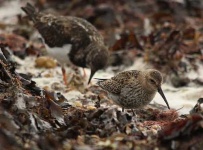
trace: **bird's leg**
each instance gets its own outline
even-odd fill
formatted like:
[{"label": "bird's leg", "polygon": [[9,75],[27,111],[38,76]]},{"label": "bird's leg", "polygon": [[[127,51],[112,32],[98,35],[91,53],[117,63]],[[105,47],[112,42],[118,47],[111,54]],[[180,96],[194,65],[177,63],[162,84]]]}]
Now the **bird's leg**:
[{"label": "bird's leg", "polygon": [[86,68],[83,68],[83,76],[85,79],[87,75],[85,69]]},{"label": "bird's leg", "polygon": [[124,112],[124,108],[122,106],[122,112]]},{"label": "bird's leg", "polygon": [[134,116],[135,116],[135,113],[133,109],[130,110],[132,111]]},{"label": "bird's leg", "polygon": [[65,70],[64,66],[61,67],[63,78],[64,84],[67,85],[68,85],[67,80],[66,70]]}]

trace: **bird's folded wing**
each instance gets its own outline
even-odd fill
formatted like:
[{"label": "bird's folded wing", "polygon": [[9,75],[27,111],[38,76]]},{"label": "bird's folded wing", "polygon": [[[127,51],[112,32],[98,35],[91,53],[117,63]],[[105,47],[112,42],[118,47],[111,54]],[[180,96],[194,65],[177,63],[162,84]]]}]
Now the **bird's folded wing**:
[{"label": "bird's folded wing", "polygon": [[122,84],[120,84],[120,83],[110,79],[107,80],[99,81],[98,80],[98,85],[103,89],[109,92],[110,93],[116,94],[120,94],[122,88]]},{"label": "bird's folded wing", "polygon": [[132,70],[130,71],[126,71],[122,72],[111,78],[111,79],[120,83],[123,84],[125,83],[132,78],[132,77],[137,78],[137,77],[140,72],[141,71],[136,70]]},{"label": "bird's folded wing", "polygon": [[67,31],[64,28],[63,22],[59,20],[54,16],[50,15],[45,15],[40,18],[39,18],[38,22],[35,23],[35,27],[36,27],[43,38],[45,43],[50,47],[61,47],[66,44],[71,44],[71,38],[70,34],[66,34]]},{"label": "bird's folded wing", "polygon": [[74,45],[74,49],[78,49],[81,45],[86,46],[90,43],[90,39],[88,35],[86,30],[81,26],[77,25],[77,23],[72,21],[71,20],[72,17],[61,17],[63,16],[56,17],[52,15],[46,14],[48,15],[42,15],[35,24],[35,26],[44,39],[46,44],[50,47],[61,47],[66,44],[72,44]]}]

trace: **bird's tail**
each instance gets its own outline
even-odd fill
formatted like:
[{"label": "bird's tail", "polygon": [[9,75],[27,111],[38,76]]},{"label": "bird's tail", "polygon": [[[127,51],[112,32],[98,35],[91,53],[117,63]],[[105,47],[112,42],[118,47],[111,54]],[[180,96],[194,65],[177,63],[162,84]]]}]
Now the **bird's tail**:
[{"label": "bird's tail", "polygon": [[28,16],[32,21],[33,19],[33,22],[36,22],[36,18],[37,14],[36,9],[34,8],[35,7],[30,4],[30,3],[26,3],[28,4],[24,7],[21,7],[21,8]]}]

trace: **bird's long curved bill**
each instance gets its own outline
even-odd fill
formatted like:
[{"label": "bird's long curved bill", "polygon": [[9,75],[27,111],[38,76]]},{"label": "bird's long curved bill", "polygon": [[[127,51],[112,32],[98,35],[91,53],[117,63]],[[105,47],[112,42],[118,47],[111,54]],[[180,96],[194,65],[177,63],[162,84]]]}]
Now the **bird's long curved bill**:
[{"label": "bird's long curved bill", "polygon": [[159,94],[161,95],[165,102],[168,108],[169,110],[170,108],[170,107],[164,94],[160,86],[158,89]]},{"label": "bird's long curved bill", "polygon": [[89,84],[96,71],[92,70],[91,69],[91,73],[89,78],[88,83]]}]

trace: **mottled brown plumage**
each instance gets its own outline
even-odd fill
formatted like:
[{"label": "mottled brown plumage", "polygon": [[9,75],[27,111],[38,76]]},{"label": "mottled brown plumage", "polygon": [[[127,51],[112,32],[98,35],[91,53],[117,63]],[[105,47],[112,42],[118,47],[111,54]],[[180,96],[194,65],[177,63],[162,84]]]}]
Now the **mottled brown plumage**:
[{"label": "mottled brown plumage", "polygon": [[102,69],[107,65],[109,53],[106,46],[104,45],[103,38],[92,24],[81,18],[74,17],[68,16],[55,16],[50,14],[46,14],[36,11],[32,5],[28,3],[25,7],[22,7],[22,11],[23,9],[29,17],[34,23],[34,25],[38,30],[43,39],[45,45],[48,51],[48,53],[62,63],[67,63],[72,62],[74,65],[86,68],[86,67],[91,69],[91,74],[89,79],[89,83],[96,70]]},{"label": "mottled brown plumage", "polygon": [[118,74],[110,79],[100,79],[100,81],[98,81],[98,85],[109,93],[109,96],[115,103],[123,108],[130,109],[134,109],[141,108],[146,105],[150,103],[154,97],[157,91],[158,91],[163,98],[167,105],[169,109],[171,109],[170,108],[161,88],[162,80],[162,76],[160,72],[156,70],[152,69],[148,69],[144,71],[133,70],[129,71],[125,71]]}]

